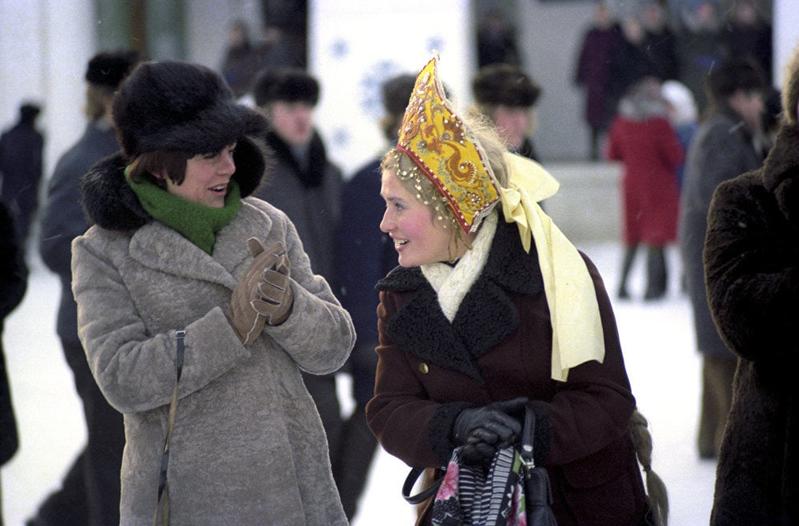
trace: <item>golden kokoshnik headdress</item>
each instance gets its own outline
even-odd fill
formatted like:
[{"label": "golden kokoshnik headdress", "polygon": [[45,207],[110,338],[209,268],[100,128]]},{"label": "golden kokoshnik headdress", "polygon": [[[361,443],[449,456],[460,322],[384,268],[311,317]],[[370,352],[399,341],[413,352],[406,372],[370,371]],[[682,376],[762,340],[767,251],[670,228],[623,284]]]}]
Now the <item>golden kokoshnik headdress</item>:
[{"label": "golden kokoshnik headdress", "polygon": [[551,378],[566,382],[569,369],[591,360],[603,362],[605,354],[604,333],[594,284],[582,256],[537,203],[556,193],[559,183],[536,162],[507,152],[504,156],[508,177],[507,187],[500,187],[482,147],[467,126],[455,113],[446,97],[437,72],[438,57],[434,56],[424,67],[418,76],[400,128],[397,150],[410,158],[418,169],[430,180],[447,203],[460,227],[467,233],[476,232],[482,219],[487,216],[498,202],[502,202],[502,213],[507,223],[516,223],[524,250],[529,253],[531,242],[535,244],[552,325]]},{"label": "golden kokoshnik headdress", "polygon": [[418,76],[399,131],[397,150],[406,154],[435,186],[439,192],[447,201],[459,225],[467,233],[476,231],[480,222],[492,209],[499,199],[499,187],[481,146],[474,139],[469,129],[455,113],[446,97],[437,73],[437,57],[433,57],[425,66]]}]

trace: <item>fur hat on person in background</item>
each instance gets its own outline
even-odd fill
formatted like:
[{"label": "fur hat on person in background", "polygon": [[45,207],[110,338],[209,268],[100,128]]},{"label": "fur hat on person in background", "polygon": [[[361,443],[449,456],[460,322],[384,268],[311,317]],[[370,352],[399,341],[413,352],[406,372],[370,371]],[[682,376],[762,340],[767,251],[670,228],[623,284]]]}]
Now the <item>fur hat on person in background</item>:
[{"label": "fur hat on person in background", "polygon": [[416,79],[415,75],[407,74],[400,74],[386,80],[381,87],[381,96],[384,109],[386,113],[402,116],[406,110]]},{"label": "fur hat on person in background", "polygon": [[115,51],[100,52],[90,59],[85,76],[85,80],[91,84],[116,89],[129,72],[139,62],[139,57],[138,52],[131,50],[119,50]]},{"label": "fur hat on person in background", "polygon": [[303,102],[313,106],[317,104],[320,92],[319,84],[316,79],[303,70],[296,68],[273,68],[262,71],[257,77],[253,86],[253,93],[256,104],[261,107],[276,101],[291,103],[298,102]]},{"label": "fur hat on person in background", "polygon": [[723,107],[727,104],[726,99],[731,96],[737,91],[750,92],[761,92],[765,90],[766,84],[763,74],[759,66],[750,59],[734,58],[724,61],[716,67],[711,69],[705,80],[705,90],[708,98],[715,107]]},{"label": "fur hat on person in background", "polygon": [[784,73],[784,78],[781,92],[783,115],[783,121],[790,125],[795,126],[799,125],[798,117],[799,107],[799,46],[797,46],[792,53],[791,57],[786,66]]},{"label": "fur hat on person in background", "polygon": [[494,64],[484,67],[479,70],[472,83],[472,88],[475,99],[479,105],[500,105],[512,107],[532,107],[537,101],[541,93],[540,87],[517,66],[506,64]]},{"label": "fur hat on person in background", "polygon": [[219,74],[202,65],[173,61],[140,63],[122,84],[113,101],[113,119],[123,151],[129,162],[145,152],[170,151],[181,152],[191,156],[218,152],[227,145],[238,143],[234,155],[236,170],[234,177],[239,183],[242,196],[250,195],[260,181],[265,165],[263,153],[247,136],[260,136],[267,130],[266,120],[259,112],[236,103],[230,89]]},{"label": "fur hat on person in background", "polygon": [[411,96],[416,79],[415,75],[407,74],[401,74],[388,79],[382,84],[381,89],[382,102],[385,114],[380,123],[385,137],[392,143],[397,142],[398,129],[403,116]]}]

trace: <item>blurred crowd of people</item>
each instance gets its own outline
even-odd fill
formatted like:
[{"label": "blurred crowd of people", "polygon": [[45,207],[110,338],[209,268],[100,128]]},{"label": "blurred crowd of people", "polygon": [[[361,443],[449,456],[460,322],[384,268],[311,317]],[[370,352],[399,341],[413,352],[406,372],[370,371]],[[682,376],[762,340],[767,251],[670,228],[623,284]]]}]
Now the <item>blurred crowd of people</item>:
[{"label": "blurred crowd of people", "polygon": [[601,155],[601,142],[617,110],[619,101],[630,87],[643,77],[651,76],[663,81],[678,81],[686,86],[693,96],[699,113],[703,114],[709,105],[703,81],[716,64],[729,58],[748,59],[756,63],[763,73],[767,85],[771,85],[772,57],[772,28],[769,20],[762,11],[762,4],[753,0],[737,0],[724,12],[717,0],[700,0],[668,4],[655,0],[623,3],[601,0],[596,3],[593,20],[584,34],[575,68],[575,82],[583,88],[585,97],[584,118],[590,130],[590,157],[597,160]]}]

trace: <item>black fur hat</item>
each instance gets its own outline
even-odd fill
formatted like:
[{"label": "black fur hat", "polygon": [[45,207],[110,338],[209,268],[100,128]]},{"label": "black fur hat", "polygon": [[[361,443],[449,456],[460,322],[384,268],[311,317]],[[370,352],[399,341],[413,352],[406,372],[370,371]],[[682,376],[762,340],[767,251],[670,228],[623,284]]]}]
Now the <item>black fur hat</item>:
[{"label": "black fur hat", "polygon": [[296,68],[276,68],[265,70],[259,74],[254,83],[253,94],[257,105],[261,107],[275,101],[290,102],[304,102],[314,106],[318,103],[320,88],[316,79],[303,70]]},{"label": "black fur hat", "polygon": [[116,89],[122,81],[139,60],[139,56],[137,52],[132,50],[120,50],[108,52],[100,52],[90,59],[85,76],[85,80],[92,84],[109,87],[109,88]]},{"label": "black fur hat", "polygon": [[123,83],[113,101],[113,118],[120,142],[127,157],[132,159],[142,153],[156,151],[177,151],[194,155],[216,152],[248,135],[259,135],[266,130],[266,119],[256,111],[236,103],[228,86],[218,74],[204,66],[182,62],[148,62],[140,64]]},{"label": "black fur hat", "polygon": [[474,96],[478,104],[485,105],[501,105],[513,107],[533,107],[541,93],[540,87],[529,78],[522,70],[515,66],[507,64],[493,64],[481,68],[474,79],[472,85]]},{"label": "black fur hat", "polygon": [[710,70],[709,74],[705,78],[705,92],[711,102],[718,107],[726,106],[726,99],[739,90],[746,92],[754,91],[763,92],[766,86],[765,80],[759,65],[747,58],[741,58],[735,57],[722,62]]},{"label": "black fur hat", "polygon": [[386,113],[402,116],[406,109],[414,87],[416,79],[415,75],[407,74],[400,74],[389,79],[384,82],[381,87],[383,108],[384,106]]}]

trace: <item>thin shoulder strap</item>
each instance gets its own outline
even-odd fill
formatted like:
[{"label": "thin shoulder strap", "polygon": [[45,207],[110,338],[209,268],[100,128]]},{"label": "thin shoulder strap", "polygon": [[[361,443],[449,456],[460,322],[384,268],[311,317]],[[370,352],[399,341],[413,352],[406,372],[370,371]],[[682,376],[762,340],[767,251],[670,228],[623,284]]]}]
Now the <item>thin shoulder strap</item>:
[{"label": "thin shoulder strap", "polygon": [[168,526],[169,522],[169,498],[167,474],[170,454],[170,444],[175,418],[178,399],[178,387],[182,372],[185,350],[185,330],[178,330],[176,333],[176,342],[177,346],[176,359],[176,382],[173,391],[169,408],[167,429],[160,466],[159,481],[156,505],[153,522],[154,526],[158,526],[159,522],[158,520],[160,515],[162,526]]}]

